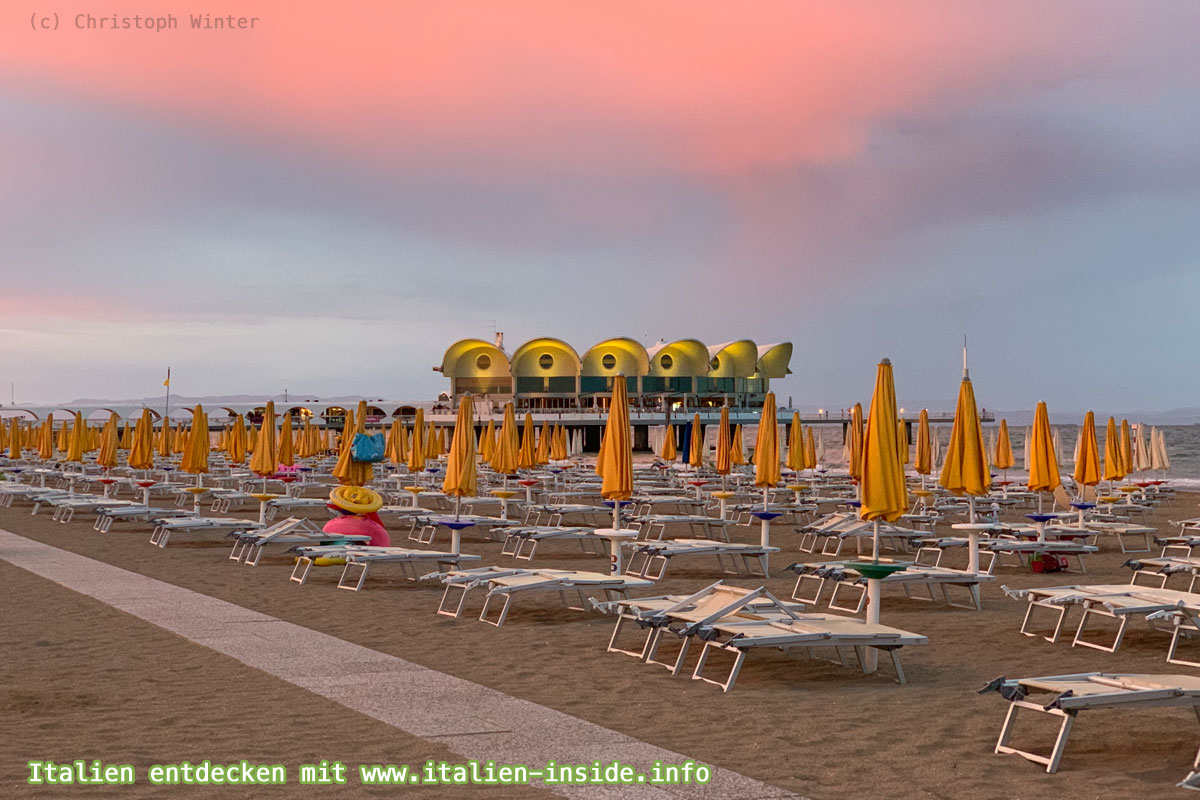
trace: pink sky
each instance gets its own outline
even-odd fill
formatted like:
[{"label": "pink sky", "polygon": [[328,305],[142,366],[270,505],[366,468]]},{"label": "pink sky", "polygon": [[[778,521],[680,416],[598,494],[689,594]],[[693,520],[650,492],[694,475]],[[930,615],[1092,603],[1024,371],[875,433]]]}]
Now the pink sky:
[{"label": "pink sky", "polygon": [[[238,14],[260,18],[253,31],[192,31],[145,31],[74,31],[73,13],[144,14],[148,3],[115,1],[60,8],[60,31],[35,31],[18,14],[0,25],[0,102],[17,109],[0,128],[0,166],[11,179],[0,200],[13,234],[11,291],[2,308],[28,325],[55,314],[151,322],[198,266],[215,277],[191,288],[226,320],[252,320],[254,298],[278,285],[274,315],[303,303],[312,318],[347,319],[355,310],[332,295],[338,269],[369,282],[398,274],[397,284],[435,296],[446,274],[459,275],[471,316],[461,326],[429,321],[445,339],[476,333],[489,317],[511,330],[595,340],[616,331],[590,329],[565,310],[579,290],[570,276],[603,272],[644,286],[613,325],[630,334],[801,340],[813,333],[788,315],[828,327],[843,324],[829,309],[855,301],[868,310],[944,294],[954,308],[942,325],[909,325],[900,310],[867,323],[860,337],[866,374],[890,341],[918,352],[929,336],[957,340],[1000,268],[1009,280],[1006,297],[1021,298],[1040,283],[1043,263],[1065,287],[1097,252],[1124,252],[1119,242],[1096,247],[1082,231],[1111,231],[1122,202],[1146,201],[1135,237],[1175,248],[1157,261],[1170,277],[1179,262],[1171,198],[1194,191],[1194,103],[1183,109],[1173,98],[1194,95],[1198,78],[1191,51],[1200,6],[1188,3],[1036,2],[634,2],[376,3],[238,2]],[[505,282],[512,277],[546,287],[548,330],[525,320]],[[835,351],[816,373],[834,396],[850,392],[846,351]],[[759,292],[739,275],[776,281],[757,319],[729,310]],[[425,319],[426,299],[396,290],[405,318]],[[426,370],[446,343],[439,338],[402,368]],[[54,301],[29,276],[61,282]],[[223,13],[229,6],[202,2],[190,10]],[[423,374],[412,390],[426,393],[438,385]],[[202,318],[205,302],[173,313]],[[668,293],[680,306],[663,314]],[[1113,275],[1123,264],[1096,265]]]}]

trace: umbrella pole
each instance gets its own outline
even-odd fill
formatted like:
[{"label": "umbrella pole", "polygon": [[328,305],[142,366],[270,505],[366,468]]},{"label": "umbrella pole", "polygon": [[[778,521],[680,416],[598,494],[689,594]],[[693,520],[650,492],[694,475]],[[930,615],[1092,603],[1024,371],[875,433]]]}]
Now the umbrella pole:
[{"label": "umbrella pole", "polygon": [[879,561],[880,539],[880,522],[877,516],[873,521],[873,538],[872,559],[877,562]]},{"label": "umbrella pole", "polygon": [[455,522],[460,521],[460,512],[461,496],[457,495],[455,497]]},{"label": "umbrella pole", "polygon": [[[879,624],[880,620],[881,590],[881,582],[879,578],[867,578],[867,597],[866,620],[868,624]],[[863,661],[863,668],[865,672],[872,673],[877,670],[878,662],[878,651],[873,648],[864,648]],[[874,541],[873,546],[874,560],[878,561],[880,523],[878,517],[874,521]]]},{"label": "umbrella pole", "polygon": [[764,511],[768,510],[769,500],[769,495],[770,487],[764,485],[763,490],[763,509]]},{"label": "umbrella pole", "polygon": [[[968,572],[975,573],[979,572],[979,556],[978,531],[968,530],[969,548],[969,557]],[[968,495],[969,511],[969,522],[974,524],[976,519],[974,499],[974,495]]]}]

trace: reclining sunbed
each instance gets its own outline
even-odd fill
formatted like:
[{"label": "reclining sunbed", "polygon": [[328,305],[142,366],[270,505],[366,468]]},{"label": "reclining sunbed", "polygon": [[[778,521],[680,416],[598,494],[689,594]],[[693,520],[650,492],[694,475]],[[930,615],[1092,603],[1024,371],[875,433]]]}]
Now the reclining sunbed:
[{"label": "reclining sunbed", "polygon": [[679,556],[710,555],[716,558],[718,569],[726,574],[764,577],[768,577],[768,555],[781,551],[777,547],[716,541],[709,539],[684,539],[653,541],[641,541],[623,542],[622,546],[630,551],[624,574],[655,580],[661,579],[665,574],[671,559]]},{"label": "reclining sunbed", "polygon": [[[1180,591],[1127,584],[1099,585],[1077,585],[1020,589],[1001,588],[1010,598],[1027,600],[1029,604],[1020,629],[1021,633],[1028,636],[1038,635],[1030,628],[1035,608],[1046,609],[1056,616],[1052,635],[1043,637],[1047,642],[1057,642],[1064,626],[1069,609],[1078,605],[1083,611],[1071,644],[1113,653],[1119,648],[1131,617],[1142,616],[1153,627],[1160,622],[1168,623],[1171,640],[1167,655],[1168,663],[1200,666],[1200,662],[1187,661],[1176,656],[1181,637],[1196,634],[1200,629],[1200,595]],[[1086,625],[1096,617],[1118,620],[1118,627],[1109,644],[1084,640]]]},{"label": "reclining sunbed", "polygon": [[[652,586],[652,581],[628,576],[617,576],[594,572],[567,570],[509,569],[495,566],[463,570],[451,570],[422,577],[441,580],[446,586],[437,614],[460,618],[464,609],[468,593],[473,588],[486,585],[489,589],[478,619],[498,627],[504,624],[514,594],[518,592],[539,591],[558,592],[566,609],[588,611],[588,591],[601,593],[610,601],[625,597],[628,589]],[[504,601],[495,619],[488,617],[492,602],[500,598]],[[580,606],[571,606],[567,600],[567,591],[578,593]],[[458,593],[457,602],[453,602],[454,592]]]},{"label": "reclining sunbed", "polygon": [[[313,565],[321,559],[344,560],[344,566],[336,588],[359,591],[362,587],[372,564],[390,563],[399,565],[407,580],[419,580],[427,575],[423,572],[431,563],[441,570],[454,570],[464,561],[478,561],[481,557],[476,555],[422,550],[388,546],[384,547],[353,544],[338,544],[318,546],[301,546],[293,548],[298,557],[289,580],[304,585]],[[359,571],[356,581],[352,584],[347,581],[356,567]]]},{"label": "reclining sunbed", "polygon": [[304,518],[290,517],[264,528],[234,531],[229,534],[234,540],[229,559],[242,562],[248,566],[257,566],[267,545],[288,545],[293,546],[309,544],[313,545],[326,544],[368,544],[372,538],[368,535],[331,534],[323,531],[312,522]]},{"label": "reclining sunbed", "polygon": [[596,535],[594,528],[584,527],[540,526],[519,526],[504,529],[505,539],[502,549],[502,554],[511,556],[520,560],[532,561],[540,542],[550,539],[569,539],[578,541],[583,552],[603,556],[607,554],[608,540]]},{"label": "reclining sunbed", "polygon": [[[846,616],[803,613],[804,605],[783,603],[763,587],[752,590],[730,586],[717,582],[689,596],[673,595],[617,601],[604,606],[619,616],[608,646],[609,652],[619,652],[669,669],[674,676],[682,670],[690,641],[695,637],[705,643],[691,678],[721,686],[725,692],[732,688],[748,651],[755,647],[790,648],[815,649],[834,648],[843,666],[847,665],[843,649],[853,650],[865,673],[873,668],[865,650],[870,648],[890,654],[898,682],[906,683],[899,657],[899,649],[904,646],[925,644],[929,641],[924,636]],[[710,653],[721,651],[735,655],[733,665],[723,680],[714,680],[703,676]],[[616,642],[625,623],[633,623],[649,631],[640,650],[621,649]],[[681,638],[681,649],[672,663],[655,659],[664,634],[668,632]]]},{"label": "reclining sunbed", "polygon": [[[892,573],[881,579],[883,585],[899,585],[909,599],[936,602],[934,587],[938,588],[946,604],[954,607],[981,610],[979,583],[995,580],[993,575],[939,566],[940,552],[923,547],[917,554],[917,560],[905,569]],[[816,606],[827,581],[833,581],[835,585],[828,602],[828,609],[856,614],[862,611],[866,602],[866,579],[855,569],[852,562],[839,561],[788,565],[798,576],[791,598]],[[950,587],[961,587],[969,593],[969,603],[957,602],[951,599]],[[913,587],[924,587],[927,596],[912,592]],[[852,599],[849,604],[838,598],[850,593]]]},{"label": "reclining sunbed", "polygon": [[265,526],[260,523],[242,518],[224,517],[199,517],[191,516],[156,520],[156,526],[150,538],[150,543],[164,549],[170,539],[172,534],[178,532],[204,530],[242,530],[257,529]]},{"label": "reclining sunbed", "polygon": [[[994,752],[1001,754],[1015,754],[1046,767],[1046,773],[1054,773],[1058,769],[1073,722],[1080,711],[1094,709],[1134,709],[1158,707],[1176,707],[1191,708],[1200,719],[1200,677],[1190,675],[1112,673],[1092,672],[1020,679],[997,678],[981,689],[980,694],[996,691],[1010,703]],[[1049,755],[1045,756],[1016,748],[1009,744],[1019,708],[1056,716],[1062,720],[1055,742]],[[1192,763],[1192,774],[1180,785],[1195,788],[1196,769],[1200,769],[1200,751]],[[1031,695],[1040,696],[1036,703],[1027,699]]]}]

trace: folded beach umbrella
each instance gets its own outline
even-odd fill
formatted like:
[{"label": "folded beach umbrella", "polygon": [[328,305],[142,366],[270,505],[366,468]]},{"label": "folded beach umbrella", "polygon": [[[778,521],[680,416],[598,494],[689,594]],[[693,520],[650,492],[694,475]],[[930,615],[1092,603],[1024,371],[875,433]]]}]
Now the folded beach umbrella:
[{"label": "folded beach umbrella", "polygon": [[1073,474],[1073,478],[1078,486],[1096,486],[1101,479],[1099,452],[1093,411],[1088,411],[1079,434]]},{"label": "folded beach umbrella", "polygon": [[919,416],[917,437],[914,456],[914,470],[924,477],[932,473],[932,450],[927,409],[922,409]]},{"label": "folded beach umbrella", "polygon": [[354,436],[365,433],[365,424],[367,413],[366,400],[360,400],[356,413],[348,412],[346,424],[343,430],[343,436],[338,461],[332,473],[342,485],[363,486],[373,477],[373,464],[352,460],[352,448]]},{"label": "folded beach umbrella", "polygon": [[813,427],[810,425],[805,431],[805,456],[808,469],[813,470],[818,467],[817,448],[814,438]]},{"label": "folded beach umbrella", "polygon": [[700,420],[700,415],[695,413],[691,425],[688,446],[688,458],[687,463],[694,468],[699,468],[703,463],[703,432]]},{"label": "folded beach umbrella", "polygon": [[536,465],[543,465],[548,463],[550,459],[551,430],[550,425],[548,420],[544,420],[541,430],[538,436],[535,451],[535,461]]},{"label": "folded beach umbrella", "polygon": [[[627,382],[621,374],[613,383],[613,391],[608,416],[602,438],[601,451],[596,463],[595,473],[602,478],[601,495],[605,499],[613,502],[613,530],[620,529],[619,516],[620,502],[631,499],[633,488],[632,445],[627,387]],[[619,547],[619,542],[614,541],[614,547]]]},{"label": "folded beach umbrella", "polygon": [[731,440],[732,432],[730,427],[728,407],[722,406],[720,414],[717,436],[715,462],[716,471],[719,475],[726,476],[731,472],[732,466],[730,455],[732,442]]},{"label": "folded beach umbrella", "polygon": [[1062,454],[1062,447],[1060,431],[1056,428],[1052,428],[1052,444],[1054,453],[1056,460],[1060,465],[1063,463]]},{"label": "folded beach umbrella", "polygon": [[8,426],[7,428],[1,419],[0,422],[0,451],[6,450],[9,446],[9,442],[10,436]]},{"label": "folded beach umbrella", "polygon": [[234,421],[230,430],[227,457],[231,463],[240,465],[244,462],[247,450],[247,435],[244,417],[240,413],[235,415]]},{"label": "folded beach umbrella", "polygon": [[662,447],[660,453],[660,458],[666,462],[674,462],[678,456],[675,438],[675,427],[669,424],[665,426],[665,430]]},{"label": "folded beach umbrella", "polygon": [[446,428],[444,427],[439,428],[437,441],[438,449],[437,455],[440,456],[447,454],[448,450],[446,435]]},{"label": "folded beach umbrella", "polygon": [[260,425],[256,444],[250,464],[251,471],[264,477],[275,474],[277,466],[278,445],[275,424],[276,420],[273,401],[268,401],[266,405]]},{"label": "folded beach umbrella", "polygon": [[490,463],[491,458],[494,447],[494,421],[489,419],[487,424],[480,439],[479,446],[479,456],[484,463]]},{"label": "folded beach umbrella", "polygon": [[1103,479],[1110,482],[1123,479],[1125,475],[1122,462],[1121,451],[1121,444],[1117,426],[1114,419],[1111,415],[1107,423],[1104,450],[1104,462]]},{"label": "folded beach umbrella", "polygon": [[907,426],[904,421],[898,419],[896,435],[898,452],[902,465],[908,464],[910,459],[910,443],[908,440]]},{"label": "folded beach umbrella", "polygon": [[731,463],[735,466],[743,466],[748,463],[744,455],[744,440],[743,425],[737,424],[734,429],[730,451],[730,457]]},{"label": "folded beach umbrella", "polygon": [[1030,448],[1030,472],[1026,487],[1031,491],[1053,493],[1061,484],[1061,478],[1054,448],[1046,403],[1038,402],[1036,409]]},{"label": "folded beach umbrella", "polygon": [[1122,419],[1120,429],[1122,471],[1125,475],[1129,475],[1133,473],[1133,452],[1131,438],[1130,426],[1127,419]]},{"label": "folded beach umbrella", "polygon": [[1165,441],[1165,431],[1152,428],[1151,433],[1151,469],[1164,472],[1170,468],[1170,460],[1167,453]]},{"label": "folded beach umbrella", "polygon": [[497,440],[493,448],[492,456],[489,462],[494,472],[506,476],[516,474],[518,466],[518,452],[519,448],[517,427],[514,408],[512,402],[506,402],[502,422]]},{"label": "folded beach umbrella", "polygon": [[461,497],[476,496],[476,460],[473,409],[474,405],[469,394],[465,394],[460,398],[455,427],[448,454],[446,469],[442,487],[444,494],[455,498],[455,514],[458,519]]},{"label": "folded beach umbrella", "polygon": [[292,417],[291,413],[285,413],[279,430],[276,451],[276,465],[294,466],[295,456]]},{"label": "folded beach umbrella", "polygon": [[407,466],[410,473],[417,473],[423,470],[426,462],[424,437],[425,431],[423,409],[417,407],[408,454]]},{"label": "folded beach umbrella", "polygon": [[803,433],[798,412],[794,411],[788,433],[788,447],[785,465],[788,469],[798,472],[805,469],[806,460],[804,449]]},{"label": "folded beach umbrella", "polygon": [[74,423],[68,443],[66,462],[82,463],[85,450],[87,449],[87,430],[81,410],[74,413]]},{"label": "folded beach umbrella", "polygon": [[849,434],[847,440],[848,451],[847,456],[847,462],[850,476],[857,482],[861,482],[862,476],[862,460],[864,427],[861,403],[856,403],[852,409]]},{"label": "folded beach umbrella", "polygon": [[169,418],[165,416],[161,418],[161,426],[157,437],[156,454],[162,458],[168,458],[172,455],[171,428]]},{"label": "folded beach umbrella", "polygon": [[22,458],[22,430],[19,417],[14,416],[11,421],[11,426],[8,457],[15,460]]},{"label": "folded beach umbrella", "polygon": [[[958,496],[966,495],[971,498],[988,494],[990,486],[990,477],[978,412],[972,384],[966,369],[960,387],[955,416],[942,470],[939,479],[939,485]],[[972,500],[972,522],[974,521]]]},{"label": "folded beach umbrella", "polygon": [[111,412],[108,420],[103,427],[99,451],[96,462],[98,466],[108,469],[117,466],[117,460],[119,439],[118,434],[119,417],[115,412]]},{"label": "folded beach umbrella", "polygon": [[565,428],[560,424],[556,426],[552,439],[551,456],[551,460],[556,461],[564,461],[568,459],[567,437]]},{"label": "folded beach umbrella", "polygon": [[186,431],[182,420],[176,426],[173,432],[171,442],[172,454],[182,454],[186,449],[190,437]]},{"label": "folded beach umbrella", "polygon": [[430,421],[425,432],[424,449],[424,455],[427,460],[432,460],[437,458],[439,454],[439,448],[438,431],[433,421]]},{"label": "folded beach umbrella", "polygon": [[[907,508],[907,495],[902,461],[900,457],[899,432],[892,366],[889,359],[885,358],[878,364],[876,380],[864,434],[863,446],[860,518],[866,520],[881,520],[892,522],[897,521]],[[876,525],[872,557],[878,562],[879,554],[879,533]]]},{"label": "folded beach umbrella", "polygon": [[778,427],[775,394],[769,391],[765,397],[758,430],[753,459],[755,467],[755,486],[763,489],[764,509],[768,501],[770,488],[778,484],[781,479],[781,468],[779,455]]},{"label": "folded beach umbrella", "polygon": [[527,412],[524,419],[518,454],[518,468],[523,469],[533,469],[537,463],[534,443],[535,435],[532,417],[531,413]]},{"label": "folded beach umbrella", "polygon": [[37,449],[39,458],[46,461],[51,460],[54,455],[54,448],[53,413],[49,413],[42,425],[39,434],[38,445]]},{"label": "folded beach umbrella", "polygon": [[1133,462],[1132,466],[1134,472],[1140,472],[1147,471],[1150,467],[1149,449],[1147,445],[1145,425],[1142,423],[1138,423],[1133,426],[1133,433],[1134,437],[1133,446]]},{"label": "folded beach umbrella", "polygon": [[394,418],[386,436],[385,451],[385,456],[395,465],[403,464],[406,460],[403,446],[404,442],[404,428],[399,418]]},{"label": "folded beach umbrella", "polygon": [[149,469],[153,467],[154,460],[153,445],[153,423],[150,411],[144,408],[135,428],[127,460],[129,467],[135,469]]},{"label": "folded beach umbrella", "polygon": [[1011,442],[1008,429],[1007,424],[1005,419],[1001,419],[996,439],[995,453],[993,463],[996,468],[1005,471],[1014,465],[1014,458],[1012,453]]},{"label": "folded beach umbrella", "polygon": [[208,460],[210,445],[207,416],[200,403],[193,409],[192,426],[181,461],[181,470],[187,473],[199,476],[209,471],[209,464]]}]

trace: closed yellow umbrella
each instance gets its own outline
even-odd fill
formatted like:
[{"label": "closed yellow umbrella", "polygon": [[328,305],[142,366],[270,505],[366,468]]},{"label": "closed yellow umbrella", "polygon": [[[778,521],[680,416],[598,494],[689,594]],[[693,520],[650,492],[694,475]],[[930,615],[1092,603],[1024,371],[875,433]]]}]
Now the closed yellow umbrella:
[{"label": "closed yellow umbrella", "polygon": [[972,385],[964,370],[964,376],[960,389],[954,422],[939,482],[946,489],[955,495],[973,497],[986,495],[990,487],[990,478],[977,408]]},{"label": "closed yellow umbrella", "polygon": [[153,467],[153,423],[150,411],[144,408],[135,428],[127,461],[128,465],[134,469],[149,469]]},{"label": "closed yellow umbrella", "polygon": [[97,464],[106,470],[116,466],[118,462],[117,456],[119,440],[118,433],[119,417],[115,412],[111,412],[108,420],[104,425],[101,437],[101,443],[97,460]]},{"label": "closed yellow umbrella", "polygon": [[57,451],[65,454],[68,449],[71,430],[69,424],[65,422],[59,430],[55,439],[55,448]]},{"label": "closed yellow umbrella", "polygon": [[416,412],[408,456],[408,469],[410,473],[418,473],[424,469],[426,458],[425,454],[424,425],[423,409],[418,408]]},{"label": "closed yellow umbrella", "polygon": [[201,480],[200,476],[210,471],[208,458],[210,445],[207,416],[203,409],[201,404],[197,404],[193,410],[191,431],[187,441],[181,462],[181,469],[189,474],[197,475],[197,487]]},{"label": "closed yellow umbrella", "polygon": [[794,411],[789,431],[786,465],[788,469],[798,472],[806,468],[807,459],[804,450],[803,433],[798,412]]},{"label": "closed yellow umbrella", "polygon": [[816,447],[813,430],[811,424],[805,431],[805,457],[808,470],[814,470],[818,467]]},{"label": "closed yellow umbrella", "polygon": [[932,470],[932,454],[931,439],[927,409],[922,409],[919,416],[917,438],[914,456],[914,470],[922,476],[922,488],[924,485],[924,477],[930,474]]},{"label": "closed yellow umbrella", "polygon": [[1107,424],[1104,451],[1104,466],[1103,479],[1107,481],[1121,480],[1124,476],[1124,472],[1121,455],[1121,444],[1117,427],[1114,418],[1110,416]]},{"label": "closed yellow umbrella", "polygon": [[556,428],[553,436],[551,454],[551,460],[559,462],[568,460],[568,454],[565,429],[560,423]]},{"label": "closed yellow umbrella", "polygon": [[[596,463],[595,472],[602,478],[601,495],[613,503],[613,531],[620,530],[619,511],[621,501],[631,499],[633,487],[632,444],[627,387],[627,383],[623,375],[613,381],[613,389],[609,412],[602,438],[601,451]],[[619,572],[620,558],[619,542],[614,538],[612,542],[613,561],[610,566],[614,573]]]},{"label": "closed yellow umbrella", "polygon": [[275,425],[276,419],[273,401],[268,401],[261,420],[255,447],[250,464],[251,471],[263,477],[265,490],[265,477],[275,474],[277,467],[278,444]]},{"label": "closed yellow umbrella", "polygon": [[16,460],[22,458],[22,430],[19,417],[14,416],[11,421],[11,426],[9,446],[9,458]]},{"label": "closed yellow umbrella", "polygon": [[510,401],[505,404],[502,423],[497,441],[493,449],[490,465],[495,472],[504,476],[507,484],[507,477],[516,473],[518,468],[518,436],[514,408]]},{"label": "closed yellow umbrella", "polygon": [[424,448],[424,453],[426,460],[432,460],[437,458],[439,454],[439,450],[438,431],[433,421],[430,421],[425,431]]},{"label": "closed yellow umbrella", "polygon": [[862,474],[862,461],[864,426],[861,403],[856,403],[853,407],[848,435],[848,466],[850,477],[855,481],[861,484]]},{"label": "closed yellow umbrella", "polygon": [[1072,477],[1078,486],[1095,486],[1101,481],[1101,475],[1099,450],[1095,426],[1094,415],[1093,411],[1088,411],[1079,434],[1079,446]]},{"label": "closed yellow umbrella", "polygon": [[132,447],[133,435],[133,426],[127,420],[122,427],[119,449],[127,451]]},{"label": "closed yellow umbrella", "polygon": [[288,412],[283,418],[280,428],[277,449],[276,461],[278,465],[293,466],[295,461],[292,415]]},{"label": "closed yellow umbrella", "polygon": [[731,433],[728,407],[722,406],[720,415],[717,438],[715,465],[717,473],[722,476],[726,476],[731,472],[732,464],[730,459],[731,439]]},{"label": "closed yellow umbrella", "polygon": [[[1030,449],[1030,472],[1027,486],[1029,490],[1044,493],[1054,492],[1061,484],[1061,478],[1053,444],[1053,437],[1048,418],[1046,402],[1039,402],[1036,409]],[[1039,493],[1039,514],[1042,506],[1042,495]],[[1044,539],[1044,528],[1039,528],[1040,538]]]},{"label": "closed yellow umbrella", "polygon": [[0,451],[6,450],[9,446],[9,442],[10,436],[8,428],[0,420]]},{"label": "closed yellow umbrella", "polygon": [[[864,435],[861,493],[860,518],[867,520],[895,522],[907,509],[907,495],[900,449],[893,371],[890,361],[885,358],[878,364],[876,381]],[[879,561],[879,528],[876,524],[872,559]],[[874,611],[878,613],[878,603],[874,603]]]},{"label": "closed yellow umbrella", "polygon": [[395,418],[390,426],[385,449],[386,456],[394,465],[399,466],[406,463],[406,436],[404,426],[399,418]]},{"label": "closed yellow umbrella", "polygon": [[190,437],[190,433],[185,431],[184,423],[181,420],[177,425],[174,431],[172,441],[172,452],[175,454],[182,454],[187,448]]},{"label": "closed yellow umbrella", "polygon": [[354,437],[365,432],[365,422],[367,414],[366,402],[360,400],[356,414],[350,414],[342,433],[343,439],[337,464],[332,472],[333,476],[343,485],[364,486],[373,476],[373,465],[365,462],[357,462],[352,459],[352,448]]},{"label": "closed yellow umbrella", "polygon": [[76,411],[74,417],[74,424],[70,438],[68,443],[67,462],[82,463],[85,450],[86,450],[87,430],[83,420],[83,416],[81,411]]},{"label": "closed yellow umbrella", "polygon": [[234,421],[230,431],[227,459],[234,464],[242,464],[245,460],[247,449],[247,434],[244,417],[240,413],[235,415]]},{"label": "closed yellow umbrella", "polygon": [[744,466],[747,462],[744,455],[743,441],[744,439],[742,425],[738,424],[734,429],[730,451],[730,457],[731,463],[735,466]]},{"label": "closed yellow umbrella", "polygon": [[438,457],[447,454],[448,448],[446,438],[446,429],[444,426],[439,429],[437,443],[438,441]]},{"label": "closed yellow umbrella", "polygon": [[1013,466],[1015,462],[1013,456],[1010,437],[1006,421],[1005,419],[1001,419],[998,430],[995,449],[994,466],[998,469],[1005,471]]},{"label": "closed yellow umbrella", "polygon": [[164,416],[161,420],[161,425],[158,437],[156,451],[158,456],[162,458],[168,458],[172,455],[171,428],[168,417]]},{"label": "closed yellow umbrella", "polygon": [[667,424],[665,432],[663,442],[660,453],[660,458],[666,462],[673,462],[677,459],[678,455],[675,438],[675,429],[673,425]]},{"label": "closed yellow umbrella", "polygon": [[52,459],[54,455],[54,447],[53,414],[49,413],[40,431],[38,446],[38,456],[43,460],[47,461]]},{"label": "closed yellow umbrella", "polygon": [[693,418],[689,440],[689,453],[688,462],[690,466],[698,469],[703,463],[703,433],[699,414],[695,413]]},{"label": "closed yellow umbrella", "polygon": [[485,463],[490,463],[494,447],[494,441],[495,429],[494,422],[490,418],[480,440],[479,453],[481,460]]},{"label": "closed yellow umbrella", "polygon": [[[449,449],[445,474],[442,487],[444,494],[455,498],[455,519],[459,518],[461,497],[476,496],[476,470],[475,435],[473,417],[473,403],[469,394],[465,394],[460,400],[452,441]],[[458,529],[452,529],[454,536],[451,552],[459,553]]]},{"label": "closed yellow umbrella", "polygon": [[760,420],[753,459],[755,467],[755,486],[763,488],[764,511],[768,502],[770,489],[781,481],[781,470],[778,441],[778,428],[775,396],[773,392],[768,392],[765,398]]},{"label": "closed yellow umbrella", "polygon": [[535,451],[535,461],[537,465],[543,465],[548,463],[550,459],[551,430],[548,420],[544,420],[537,443]]},{"label": "closed yellow umbrella", "polygon": [[1131,439],[1130,427],[1127,419],[1122,419],[1120,429],[1121,455],[1123,476],[1127,476],[1133,473],[1133,453]]},{"label": "closed yellow umbrella", "polygon": [[532,469],[537,465],[534,441],[534,427],[531,413],[526,412],[524,420],[518,455],[518,468],[523,469]]}]

